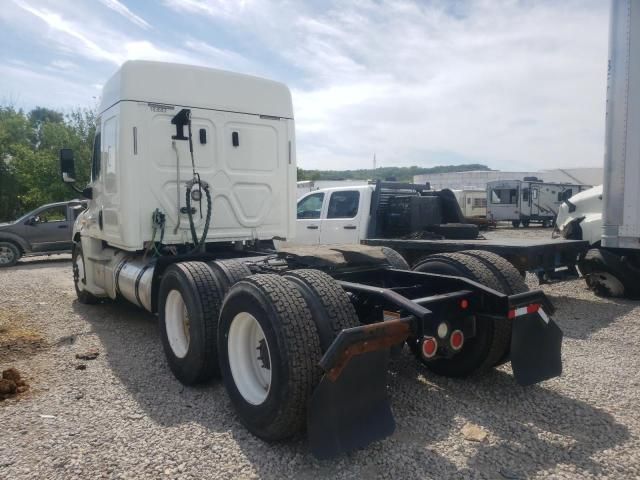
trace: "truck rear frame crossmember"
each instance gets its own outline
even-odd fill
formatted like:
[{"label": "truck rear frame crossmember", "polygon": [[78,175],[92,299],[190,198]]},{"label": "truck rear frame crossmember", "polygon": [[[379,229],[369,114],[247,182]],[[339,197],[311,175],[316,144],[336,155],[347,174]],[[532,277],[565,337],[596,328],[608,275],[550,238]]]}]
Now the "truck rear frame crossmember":
[{"label": "truck rear frame crossmember", "polygon": [[378,267],[332,273],[333,277],[352,299],[363,325],[341,331],[327,349],[319,363],[325,373],[311,400],[308,415],[308,430],[311,449],[318,458],[326,458],[361,447],[392,434],[395,425],[386,392],[386,374],[390,351],[404,343],[430,341],[437,345],[438,358],[449,358],[458,353],[452,350],[452,332],[456,332],[467,341],[473,341],[477,320],[500,317],[510,319],[513,330],[510,354],[515,378],[520,384],[527,385],[560,375],[562,369],[560,352],[562,332],[548,315],[555,309],[542,291],[532,291],[514,295],[506,295],[464,278]]}]

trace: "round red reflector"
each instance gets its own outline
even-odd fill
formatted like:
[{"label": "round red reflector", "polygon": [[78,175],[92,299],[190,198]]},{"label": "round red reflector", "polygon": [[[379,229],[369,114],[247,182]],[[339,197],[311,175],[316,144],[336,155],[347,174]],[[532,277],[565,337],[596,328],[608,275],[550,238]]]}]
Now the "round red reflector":
[{"label": "round red reflector", "polygon": [[450,344],[453,350],[459,350],[462,346],[464,342],[464,337],[463,333],[459,330],[455,330],[451,335],[450,340]]},{"label": "round red reflector", "polygon": [[432,358],[436,354],[437,348],[437,343],[434,337],[425,337],[422,344],[422,351],[423,355],[427,358]]},{"label": "round red reflector", "polygon": [[469,301],[466,299],[462,299],[460,302],[460,308],[463,309],[467,309],[469,306]]}]

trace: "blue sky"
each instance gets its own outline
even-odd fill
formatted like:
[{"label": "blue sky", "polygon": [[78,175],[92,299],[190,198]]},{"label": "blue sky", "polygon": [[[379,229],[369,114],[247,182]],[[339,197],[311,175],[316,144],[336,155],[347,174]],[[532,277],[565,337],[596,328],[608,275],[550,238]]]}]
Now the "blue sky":
[{"label": "blue sky", "polygon": [[0,101],[27,109],[36,105],[67,110],[75,106],[95,106],[103,82],[127,59],[144,59],[197,64],[267,77],[287,83],[293,92],[299,165],[305,168],[370,168],[374,152],[379,166],[408,165],[428,166],[476,161],[507,170],[587,166],[601,166],[603,157],[608,23],[608,2],[602,0],[530,1],[376,1],[154,0],[2,0],[0,15]]}]

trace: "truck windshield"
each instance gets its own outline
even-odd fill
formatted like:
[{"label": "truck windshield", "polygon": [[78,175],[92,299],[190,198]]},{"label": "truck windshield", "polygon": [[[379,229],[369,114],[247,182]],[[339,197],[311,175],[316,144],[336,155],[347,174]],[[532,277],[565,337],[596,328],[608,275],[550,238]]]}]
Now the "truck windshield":
[{"label": "truck windshield", "polygon": [[491,203],[496,204],[517,204],[517,189],[493,189],[491,192]]}]

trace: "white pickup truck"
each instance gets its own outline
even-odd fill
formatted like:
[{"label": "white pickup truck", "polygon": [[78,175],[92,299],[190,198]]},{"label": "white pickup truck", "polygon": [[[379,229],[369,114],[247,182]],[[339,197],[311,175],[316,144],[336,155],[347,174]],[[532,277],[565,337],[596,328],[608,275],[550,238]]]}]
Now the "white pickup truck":
[{"label": "white pickup truck", "polygon": [[449,190],[432,191],[425,185],[378,181],[374,184],[320,189],[306,194],[298,200],[295,238],[287,242],[276,242],[276,248],[282,248],[293,244],[314,245],[359,244],[390,247],[402,255],[409,265],[415,265],[428,255],[472,249],[489,251],[505,257],[521,272],[534,271],[543,280],[561,271],[572,270],[578,255],[586,251],[587,243],[583,241],[567,240],[529,240],[507,239],[491,241],[478,237],[477,225],[464,223],[464,216],[456,200],[454,193]]}]

